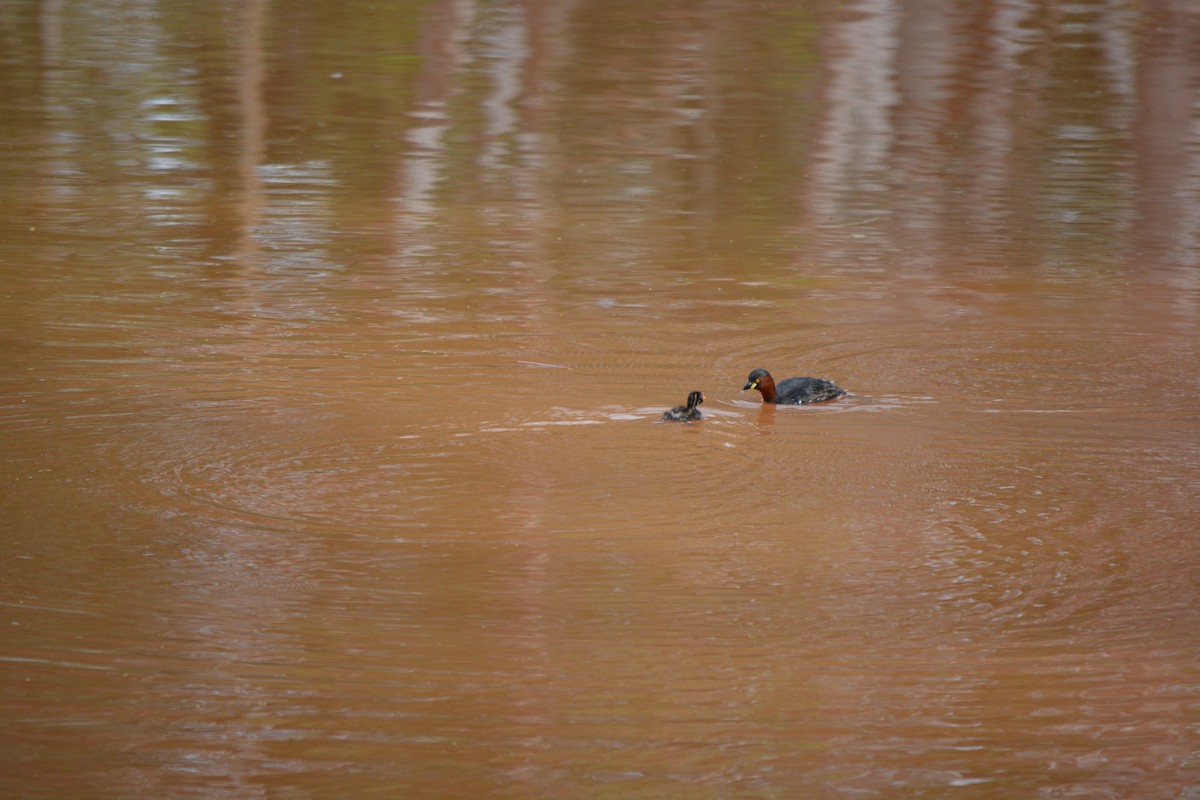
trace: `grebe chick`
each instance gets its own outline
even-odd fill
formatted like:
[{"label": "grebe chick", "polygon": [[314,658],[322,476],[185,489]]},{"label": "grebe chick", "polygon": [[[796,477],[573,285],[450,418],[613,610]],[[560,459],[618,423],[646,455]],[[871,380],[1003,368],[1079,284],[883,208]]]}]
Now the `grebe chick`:
[{"label": "grebe chick", "polygon": [[797,377],[784,379],[777,385],[768,370],[758,368],[749,373],[747,382],[742,391],[757,389],[761,394],[764,403],[785,404],[808,404],[826,401],[848,394],[829,380],[809,377]]},{"label": "grebe chick", "polygon": [[691,391],[688,396],[686,405],[677,406],[663,413],[662,421],[680,421],[689,422],[704,419],[698,407],[704,400],[703,394],[699,391]]}]

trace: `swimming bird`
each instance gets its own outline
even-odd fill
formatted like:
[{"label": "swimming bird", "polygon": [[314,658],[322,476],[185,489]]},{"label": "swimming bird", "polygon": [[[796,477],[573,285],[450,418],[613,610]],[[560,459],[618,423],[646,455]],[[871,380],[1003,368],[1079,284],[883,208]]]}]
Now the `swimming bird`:
[{"label": "swimming bird", "polygon": [[784,379],[777,385],[768,371],[757,367],[750,374],[742,391],[757,389],[761,394],[764,403],[787,404],[808,404],[826,401],[848,394],[829,380],[809,377],[797,377]]},{"label": "swimming bird", "polygon": [[677,406],[663,413],[662,421],[681,421],[688,422],[704,418],[698,407],[704,400],[703,394],[699,391],[691,391],[688,396],[686,405]]}]

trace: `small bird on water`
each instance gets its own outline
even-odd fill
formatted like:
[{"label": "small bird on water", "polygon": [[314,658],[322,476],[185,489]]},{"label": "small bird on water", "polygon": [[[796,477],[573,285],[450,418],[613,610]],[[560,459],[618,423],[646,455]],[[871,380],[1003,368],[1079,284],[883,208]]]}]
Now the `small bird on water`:
[{"label": "small bird on water", "polygon": [[784,379],[777,385],[768,371],[757,367],[750,374],[742,391],[757,389],[761,394],[764,403],[785,404],[810,404],[829,400],[848,394],[829,380],[809,377],[796,377]]},{"label": "small bird on water", "polygon": [[686,405],[675,406],[662,414],[662,421],[678,421],[689,422],[704,419],[698,407],[704,400],[703,394],[699,391],[692,391],[688,396]]}]

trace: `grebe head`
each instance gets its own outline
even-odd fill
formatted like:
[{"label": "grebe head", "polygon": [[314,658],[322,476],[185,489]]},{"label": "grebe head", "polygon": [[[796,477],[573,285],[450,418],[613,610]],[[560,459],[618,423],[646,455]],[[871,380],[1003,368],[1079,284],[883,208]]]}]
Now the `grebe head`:
[{"label": "grebe head", "polygon": [[758,389],[760,384],[766,382],[770,382],[773,386],[773,380],[768,372],[765,369],[757,368],[749,373],[747,382],[741,391],[746,391],[752,389]]}]

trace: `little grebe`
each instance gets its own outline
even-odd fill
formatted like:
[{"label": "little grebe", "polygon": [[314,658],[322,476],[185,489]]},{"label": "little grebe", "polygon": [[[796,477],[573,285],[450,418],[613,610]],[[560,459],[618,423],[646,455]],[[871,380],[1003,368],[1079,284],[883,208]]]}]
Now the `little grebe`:
[{"label": "little grebe", "polygon": [[662,418],[663,421],[681,421],[688,422],[702,419],[703,417],[698,407],[704,400],[703,394],[699,391],[692,391],[688,396],[686,405],[677,406],[663,413]]},{"label": "little grebe", "polygon": [[765,369],[757,368],[749,374],[747,382],[742,391],[757,389],[761,394],[764,403],[787,404],[809,404],[833,399],[845,395],[846,391],[825,379],[806,377],[797,377],[784,379],[777,385],[771,375]]}]

